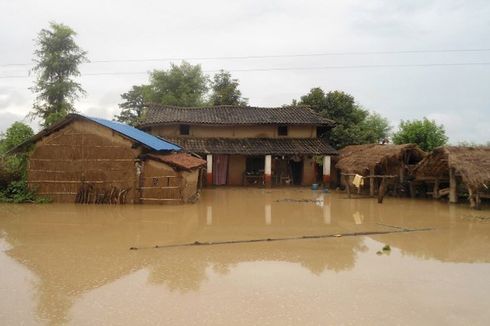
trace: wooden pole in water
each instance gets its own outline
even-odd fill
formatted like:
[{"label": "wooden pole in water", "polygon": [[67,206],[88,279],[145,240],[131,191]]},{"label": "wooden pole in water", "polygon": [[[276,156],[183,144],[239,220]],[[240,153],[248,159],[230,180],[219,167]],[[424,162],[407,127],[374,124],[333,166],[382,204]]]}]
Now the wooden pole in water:
[{"label": "wooden pole in water", "polygon": [[409,189],[411,198],[415,198],[416,197],[415,182],[413,181],[409,181]]},{"label": "wooden pole in water", "polygon": [[457,192],[457,181],[454,168],[450,168],[449,171],[449,181],[450,185],[449,196],[449,202],[452,203],[457,203],[458,199]]},{"label": "wooden pole in water", "polygon": [[480,198],[480,193],[481,192],[477,191],[475,193],[475,209],[479,210],[480,208],[481,199]]},{"label": "wooden pole in water", "polygon": [[343,174],[342,173],[342,177],[346,186],[346,190],[348,195],[348,198],[351,198],[350,185],[350,177],[347,176]]},{"label": "wooden pole in water", "polygon": [[433,199],[439,199],[439,180],[440,179],[436,178],[434,183],[433,192]]},{"label": "wooden pole in water", "polygon": [[382,204],[386,190],[385,178],[383,177],[381,181],[381,184],[378,191],[378,203]]},{"label": "wooden pole in water", "polygon": [[473,191],[469,186],[468,189],[469,195],[470,207],[472,208],[476,208],[475,195],[473,192]]},{"label": "wooden pole in water", "polygon": [[369,185],[370,187],[370,196],[373,197],[374,197],[375,186],[374,184],[375,180],[374,175],[374,168],[371,168],[370,171]]}]

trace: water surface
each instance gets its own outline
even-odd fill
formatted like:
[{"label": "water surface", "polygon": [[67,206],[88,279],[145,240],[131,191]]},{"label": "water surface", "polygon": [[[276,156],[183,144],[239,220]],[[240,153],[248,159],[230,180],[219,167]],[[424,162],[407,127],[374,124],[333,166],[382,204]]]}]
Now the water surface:
[{"label": "water surface", "polygon": [[[453,205],[432,201],[387,198],[381,206],[373,199],[348,199],[342,194],[325,194],[300,188],[265,190],[261,189],[220,188],[205,190],[198,204],[179,206],[104,206],[59,204],[37,205],[0,205],[0,324],[147,325],[165,324],[180,325],[237,325],[418,324],[489,325],[490,320],[490,210],[474,211],[463,205]],[[203,246],[153,248],[172,244],[328,235],[366,233],[369,235]],[[370,234],[374,232],[399,231],[404,228],[432,230],[406,233]],[[377,254],[385,244],[390,244],[392,251]]]}]

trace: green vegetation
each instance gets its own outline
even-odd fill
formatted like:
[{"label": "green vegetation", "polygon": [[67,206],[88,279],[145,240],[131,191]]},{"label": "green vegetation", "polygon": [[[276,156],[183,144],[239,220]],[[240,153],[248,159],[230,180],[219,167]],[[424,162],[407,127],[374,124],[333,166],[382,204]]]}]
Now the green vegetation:
[{"label": "green vegetation", "polygon": [[31,89],[37,96],[30,115],[31,118],[40,118],[43,127],[47,127],[55,123],[70,113],[75,112],[73,102],[85,93],[78,82],[74,81],[74,77],[81,75],[77,67],[82,63],[87,62],[86,53],[75,43],[74,38],[77,34],[69,27],[62,24],[50,23],[49,29],[42,29],[37,38],[37,48],[34,53],[36,57],[35,60],[36,64],[32,70],[38,75],[35,84]]},{"label": "green vegetation", "polygon": [[239,84],[238,80],[232,78],[230,73],[222,70],[215,75],[211,83],[211,87],[212,93],[209,100],[210,104],[214,106],[221,105],[235,105],[246,106],[248,103],[248,99],[243,98],[241,92],[238,88]]},{"label": "green vegetation", "polygon": [[398,144],[413,143],[418,145],[422,149],[426,151],[431,151],[435,148],[447,144],[448,138],[445,133],[444,125],[437,125],[436,121],[425,118],[423,120],[401,121],[398,131],[393,136],[393,143]]},{"label": "green vegetation", "polygon": [[341,148],[348,145],[355,144],[377,143],[387,139],[391,128],[387,119],[376,113],[371,113],[361,107],[355,102],[354,97],[346,93],[339,91],[334,91],[326,93],[320,88],[312,88],[309,93],[301,97],[299,101],[293,101],[293,104],[307,105],[321,115],[336,122],[336,126],[325,135],[336,148]]},{"label": "green vegetation", "polygon": [[144,115],[144,104],[153,103],[166,105],[185,106],[228,105],[247,105],[247,99],[243,98],[241,92],[238,88],[239,84],[238,80],[232,78],[230,73],[222,70],[214,76],[211,82],[208,76],[203,73],[200,65],[192,65],[184,61],[180,65],[172,64],[169,70],[155,70],[149,74],[149,84],[139,85],[135,85],[127,92],[121,95],[123,101],[119,106],[121,110],[120,114],[115,116],[116,120],[132,125],[137,125]]},{"label": "green vegetation", "polygon": [[28,139],[34,134],[31,128],[25,124],[20,122],[14,122],[5,133],[0,136],[0,154],[1,158],[0,165],[0,202],[13,202],[17,203],[26,202],[43,202],[46,200],[36,196],[36,194],[28,188],[26,180],[27,176],[26,172],[28,153],[11,154],[7,154],[7,152]]}]

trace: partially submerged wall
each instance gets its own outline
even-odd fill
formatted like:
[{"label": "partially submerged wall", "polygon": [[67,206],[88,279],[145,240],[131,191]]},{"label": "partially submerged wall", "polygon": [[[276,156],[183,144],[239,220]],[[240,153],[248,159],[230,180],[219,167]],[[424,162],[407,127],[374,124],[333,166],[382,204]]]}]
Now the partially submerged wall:
[{"label": "partially submerged wall", "polygon": [[[111,192],[111,189],[118,192],[126,190],[123,200],[129,203],[133,203],[139,194],[135,191],[137,184],[135,163],[140,150],[132,147],[134,143],[109,129],[90,121],[82,120],[76,120],[63,128],[48,135],[36,143],[29,160],[28,171],[28,185],[41,195],[49,198],[56,202],[75,202],[78,193],[83,183],[92,185],[92,196],[97,193]],[[95,198],[86,198],[95,203]]]}]

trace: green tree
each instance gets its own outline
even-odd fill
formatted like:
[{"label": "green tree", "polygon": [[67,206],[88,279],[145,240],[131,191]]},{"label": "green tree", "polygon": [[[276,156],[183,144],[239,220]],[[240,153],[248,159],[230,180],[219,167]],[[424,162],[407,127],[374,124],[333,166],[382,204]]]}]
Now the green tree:
[{"label": "green tree", "polygon": [[30,193],[27,190],[27,184],[25,183],[28,154],[23,152],[15,155],[9,155],[5,153],[22,143],[34,135],[33,130],[27,125],[21,122],[14,122],[6,131],[6,132],[0,135],[0,154],[1,158],[0,165],[0,201],[17,196],[18,201],[22,201],[21,189],[25,189],[25,194]]},{"label": "green tree", "polygon": [[223,70],[222,69],[219,73],[215,74],[211,83],[211,88],[212,92],[210,96],[210,104],[215,106],[222,105],[233,105],[246,106],[248,103],[248,99],[242,97],[242,94],[238,87],[239,87],[239,81],[232,78],[230,73]]},{"label": "green tree", "polygon": [[170,70],[155,70],[150,73],[150,90],[147,95],[149,101],[160,104],[182,106],[200,106],[204,104],[205,100],[205,95],[208,89],[208,77],[203,73],[200,65],[192,65],[184,61],[179,65],[171,64]]},{"label": "green tree", "polygon": [[31,118],[37,117],[41,119],[41,125],[46,128],[64,117],[68,114],[76,111],[73,104],[84,92],[81,86],[74,78],[80,75],[78,67],[81,63],[87,62],[86,53],[75,42],[74,38],[77,34],[69,27],[63,24],[51,23],[49,29],[42,29],[38,35],[37,42],[38,48],[34,51],[35,56],[34,60],[36,64],[33,69],[37,76],[36,84],[31,89],[37,96],[33,108],[30,114]]},{"label": "green tree", "polygon": [[133,86],[131,90],[121,95],[123,102],[119,104],[121,110],[120,114],[115,116],[116,120],[132,125],[137,125],[144,115],[145,111],[145,104],[152,103],[167,105],[186,106],[201,106],[205,104],[205,96],[208,90],[208,77],[203,73],[200,65],[192,65],[184,61],[179,65],[172,64],[169,70],[155,70],[150,73],[149,80],[149,84]]},{"label": "green tree", "polygon": [[437,147],[447,144],[448,138],[445,133],[445,129],[443,125],[437,125],[436,121],[425,118],[423,120],[401,121],[400,124],[399,129],[393,136],[393,141],[395,144],[414,143],[418,145],[422,149],[426,151],[430,151]]},{"label": "green tree", "polygon": [[18,145],[22,143],[30,138],[34,135],[32,128],[25,124],[21,122],[14,122],[6,131],[0,138],[0,154],[3,158],[3,168],[9,172],[18,175],[24,175],[27,165],[27,161],[28,153],[21,153],[13,155],[6,155],[6,153]]},{"label": "green tree", "polygon": [[390,128],[388,121],[386,119],[375,113],[370,114],[368,111],[357,105],[353,96],[344,92],[338,91],[334,91],[326,93],[320,88],[312,88],[309,93],[301,97],[298,104],[303,105],[308,105],[315,111],[321,115],[336,122],[336,126],[325,135],[336,148],[341,148],[347,145],[354,144],[360,144],[378,142],[389,136]]},{"label": "green tree", "polygon": [[122,94],[121,98],[125,101],[119,104],[121,111],[120,115],[116,115],[115,117],[117,121],[123,122],[133,126],[135,126],[140,122],[144,115],[145,109],[145,104],[148,98],[150,98],[150,93],[151,91],[149,85],[142,85],[140,86],[133,86],[131,90],[127,92]]},{"label": "green tree", "polygon": [[380,143],[387,140],[392,129],[387,119],[376,112],[372,112],[360,123],[361,135],[361,139],[366,143]]}]

